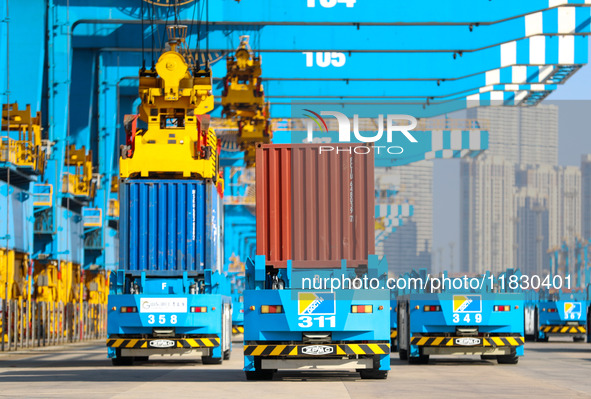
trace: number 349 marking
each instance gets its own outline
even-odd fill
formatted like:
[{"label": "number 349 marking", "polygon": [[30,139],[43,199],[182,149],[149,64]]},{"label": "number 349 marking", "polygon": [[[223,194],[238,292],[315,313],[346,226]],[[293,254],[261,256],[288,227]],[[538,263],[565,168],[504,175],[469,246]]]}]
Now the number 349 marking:
[{"label": "number 349 marking", "polygon": [[[478,313],[476,313],[474,319],[475,323],[481,323],[482,321],[482,314]],[[453,322],[455,323],[459,323],[460,321],[460,314],[456,313],[454,314],[453,315]],[[469,323],[471,320],[470,313],[466,314],[465,315],[462,319],[463,322]]]},{"label": "number 349 marking", "polygon": [[[166,324],[166,315],[162,314],[158,316],[158,324]],[[151,324],[155,324],[156,322],[156,318],[154,314],[150,314],[148,317],[148,323]],[[170,324],[176,324],[177,322],[177,315],[171,315],[169,321]]]},{"label": "number 349 marking", "polygon": [[336,327],[336,320],[335,316],[326,317],[324,316],[319,316],[315,317],[309,316],[300,316],[298,320],[299,320],[298,326],[301,328],[310,328],[316,325],[316,326],[320,328],[324,328],[327,320],[329,323],[329,327],[333,328]]}]

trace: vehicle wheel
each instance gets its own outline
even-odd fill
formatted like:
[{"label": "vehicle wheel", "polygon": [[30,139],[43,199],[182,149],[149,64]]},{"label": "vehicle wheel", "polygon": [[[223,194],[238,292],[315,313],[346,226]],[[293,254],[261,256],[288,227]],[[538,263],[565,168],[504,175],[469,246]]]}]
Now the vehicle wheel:
[{"label": "vehicle wheel", "polygon": [[273,379],[274,372],[271,370],[257,370],[255,371],[245,371],[246,379],[250,381],[254,381],[271,380]]},{"label": "vehicle wheel", "polygon": [[222,364],[223,360],[222,358],[215,358],[211,356],[202,356],[202,363],[205,365],[215,365]]},{"label": "vehicle wheel", "polygon": [[391,352],[396,352],[398,350],[397,345],[397,341],[395,340],[391,340],[391,348],[390,346]]},{"label": "vehicle wheel", "polygon": [[134,357],[134,361],[145,362],[149,361],[149,356],[142,356],[138,357]]},{"label": "vehicle wheel", "polygon": [[535,308],[534,319],[534,337],[533,342],[537,341],[537,337],[539,336],[539,313],[538,308]]},{"label": "vehicle wheel", "polygon": [[230,360],[231,354],[231,350],[226,350],[225,352],[224,350],[223,356],[223,360]]},{"label": "vehicle wheel", "polygon": [[497,360],[498,364],[517,364],[519,359],[518,356],[514,355],[499,355],[498,357],[497,355]]},{"label": "vehicle wheel", "polygon": [[429,360],[429,355],[420,355],[417,357],[410,357],[408,358],[409,364],[428,364]]},{"label": "vehicle wheel", "polygon": [[399,355],[399,359],[404,361],[408,360],[408,350],[400,348],[399,347],[399,352],[398,350]]},{"label": "vehicle wheel", "polygon": [[134,358],[132,357],[118,357],[110,359],[112,360],[112,365],[115,366],[129,366],[133,365]]},{"label": "vehicle wheel", "polygon": [[483,355],[485,354],[481,355],[481,359],[484,360],[494,360],[498,357],[495,355]]},{"label": "vehicle wheel", "polygon": [[573,339],[574,342],[583,342],[585,341],[585,337],[579,336],[574,336]]},{"label": "vehicle wheel", "polygon": [[388,370],[370,369],[361,369],[363,370],[359,370],[360,375],[362,379],[387,379],[388,374]]}]

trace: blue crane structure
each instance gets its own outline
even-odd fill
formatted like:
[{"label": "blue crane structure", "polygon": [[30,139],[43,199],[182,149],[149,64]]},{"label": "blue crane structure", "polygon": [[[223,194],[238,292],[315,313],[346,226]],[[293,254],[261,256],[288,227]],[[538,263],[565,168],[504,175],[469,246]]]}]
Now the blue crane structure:
[{"label": "blue crane structure", "polygon": [[[337,110],[346,115],[374,118],[379,114],[406,114],[422,119],[482,105],[527,106],[538,104],[588,62],[587,36],[591,33],[591,5],[585,0],[482,1],[458,0],[453,7],[439,1],[413,2],[334,0],[310,0],[284,3],[268,0],[174,1],[148,0],[99,1],[95,0],[10,0],[0,3],[0,72],[0,104],[30,105],[30,115],[40,112],[40,137],[33,142],[38,168],[9,157],[0,159],[0,246],[6,264],[27,266],[2,276],[2,281],[17,287],[27,282],[40,300],[80,301],[77,289],[50,295],[42,288],[79,280],[84,270],[87,276],[99,275],[118,266],[118,146],[125,144],[124,115],[134,113],[138,105],[138,68],[150,68],[165,45],[163,37],[168,23],[188,25],[186,41],[198,61],[212,68],[215,96],[219,100],[226,71],[222,60],[236,48],[240,36],[250,35],[252,46],[263,60],[263,84],[266,98],[271,102],[270,117],[290,120],[303,117],[304,110]],[[488,146],[485,126],[449,126],[424,124],[416,132],[417,143],[406,143],[404,157],[376,156],[376,167],[390,167],[426,159],[476,156]],[[18,107],[7,107],[2,124],[2,137],[16,139],[10,112]],[[2,284],[2,299],[31,295],[31,289],[6,290]],[[276,142],[305,139],[305,132],[296,132],[287,139],[277,132]],[[219,117],[222,109],[218,100],[212,115]]]}]

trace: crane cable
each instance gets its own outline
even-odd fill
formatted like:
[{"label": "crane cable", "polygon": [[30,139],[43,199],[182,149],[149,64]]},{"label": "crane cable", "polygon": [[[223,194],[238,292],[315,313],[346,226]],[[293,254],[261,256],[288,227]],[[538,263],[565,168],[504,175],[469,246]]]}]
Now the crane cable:
[{"label": "crane cable", "polygon": [[152,72],[156,71],[155,70],[154,51],[155,44],[154,35],[154,3],[152,2],[149,10],[151,26],[151,62],[152,66],[151,67]]},{"label": "crane cable", "polygon": [[205,68],[208,72],[209,70],[209,20],[209,0],[205,0],[206,12],[206,53],[205,55],[206,59],[206,63]]},{"label": "crane cable", "polygon": [[[191,51],[191,42],[194,23],[195,15],[195,11],[197,7],[197,3],[195,3],[193,7],[193,12],[191,20],[190,28],[189,29],[187,47],[187,52],[192,58],[194,63],[193,68],[193,72],[194,76],[195,74],[198,70],[199,66],[199,62],[198,58],[199,56],[198,52],[195,52],[195,57]],[[199,44],[199,32],[197,32],[197,47]]]},{"label": "crane cable", "polygon": [[142,50],[142,70],[141,68],[142,73],[145,72],[145,47],[144,43],[145,39],[144,16],[144,0],[139,0],[141,5],[140,8],[141,18],[142,38],[141,36]]},{"label": "crane cable", "polygon": [[[4,311],[2,313],[2,326],[8,325],[8,300],[9,282],[8,277],[9,273],[8,258],[8,254],[10,231],[9,229],[10,223],[8,224],[10,212],[10,168],[7,168],[7,184],[6,207],[6,233],[5,237],[6,241],[6,248],[4,253],[6,269],[6,277],[4,290],[3,307]],[[6,88],[7,110],[7,116],[6,120],[8,141],[10,136],[10,86],[9,73],[10,65],[9,42],[9,32],[10,28],[9,19],[9,1],[6,0],[6,15],[5,19],[6,27]],[[1,345],[2,352],[5,350],[5,345],[4,334],[2,334]]]}]

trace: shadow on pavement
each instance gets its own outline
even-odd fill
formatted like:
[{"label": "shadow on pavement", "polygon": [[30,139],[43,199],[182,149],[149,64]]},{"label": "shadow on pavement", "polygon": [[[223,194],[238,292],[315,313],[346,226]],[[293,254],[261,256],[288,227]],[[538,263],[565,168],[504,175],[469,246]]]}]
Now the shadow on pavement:
[{"label": "shadow on pavement", "polygon": [[308,381],[317,382],[328,381],[332,382],[337,381],[355,381],[361,379],[358,373],[354,372],[340,371],[279,371],[274,375],[274,380],[283,381]]},{"label": "shadow on pavement", "polygon": [[555,352],[570,353],[589,353],[591,350],[591,345],[580,344],[576,344],[571,346],[551,347],[542,347],[538,346],[534,347],[528,347],[526,343],[525,349],[526,353],[528,352],[551,353]]},{"label": "shadow on pavement", "polygon": [[217,369],[202,369],[200,364],[196,364],[195,367],[172,368],[163,368],[162,365],[153,367],[113,367],[105,362],[91,362],[84,364],[79,363],[70,365],[66,368],[56,368],[48,370],[40,370],[36,367],[28,369],[6,370],[1,375],[2,383],[53,382],[142,382],[158,381],[163,382],[232,382],[245,380],[243,370],[221,368]]},{"label": "shadow on pavement", "polygon": [[483,360],[478,356],[467,358],[441,357],[434,357],[432,356],[427,364],[409,364],[408,361],[403,361],[397,358],[392,358],[390,362],[391,366],[414,367],[421,367],[437,365],[438,366],[481,366],[496,365],[497,363],[496,359],[487,360]]}]

